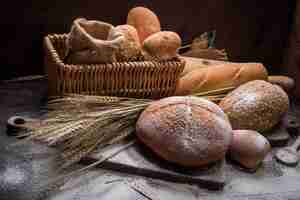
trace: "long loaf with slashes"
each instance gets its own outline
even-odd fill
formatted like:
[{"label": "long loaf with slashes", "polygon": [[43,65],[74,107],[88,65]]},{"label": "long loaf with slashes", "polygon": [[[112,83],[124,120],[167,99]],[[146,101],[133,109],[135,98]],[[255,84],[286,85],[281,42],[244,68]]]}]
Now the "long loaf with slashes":
[{"label": "long loaf with slashes", "polygon": [[207,67],[203,67],[192,70],[181,77],[178,82],[176,90],[175,95],[187,95],[219,89],[229,87],[236,87],[242,84],[252,80],[268,80],[268,73],[265,67],[260,63],[220,63],[222,64],[212,65]]}]

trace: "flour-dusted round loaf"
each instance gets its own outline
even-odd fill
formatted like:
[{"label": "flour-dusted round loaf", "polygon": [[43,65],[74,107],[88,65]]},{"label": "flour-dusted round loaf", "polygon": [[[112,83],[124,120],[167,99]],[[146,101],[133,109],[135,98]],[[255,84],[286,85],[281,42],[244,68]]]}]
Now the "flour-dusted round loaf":
[{"label": "flour-dusted round loaf", "polygon": [[159,19],[154,12],[153,13],[150,9],[143,7],[135,7],[130,10],[127,17],[127,24],[131,25],[137,29],[141,43],[149,36],[161,30],[161,27]]},{"label": "flour-dusted round loaf", "polygon": [[278,123],[284,114],[288,111],[289,105],[289,101],[288,96],[283,89],[276,85],[267,82],[262,80],[254,80],[256,81],[251,81],[242,85],[227,95],[218,105],[222,108],[229,118],[233,129],[243,129],[254,130],[264,133],[262,132],[266,131],[270,129]]},{"label": "flour-dusted round loaf", "polygon": [[151,35],[151,36],[145,39],[142,46],[143,50],[143,54],[146,60],[159,60],[161,61],[170,60],[177,57],[178,56],[177,51],[177,50],[181,45],[182,42],[180,37],[177,33],[170,31],[161,31]]},{"label": "flour-dusted round loaf", "polygon": [[229,149],[229,154],[231,158],[239,163],[243,166],[250,169],[255,169],[264,159],[271,149],[271,146],[267,139],[264,136],[257,132],[252,130],[234,130],[233,133],[233,137],[232,142]]},{"label": "flour-dusted round loaf", "polygon": [[185,96],[179,97],[175,96],[152,102],[142,113],[136,125],[136,133],[139,139],[154,152],[165,160],[187,167],[202,167],[208,165],[224,158],[232,138],[232,129],[227,117],[221,109],[215,104],[205,99],[196,97]]}]

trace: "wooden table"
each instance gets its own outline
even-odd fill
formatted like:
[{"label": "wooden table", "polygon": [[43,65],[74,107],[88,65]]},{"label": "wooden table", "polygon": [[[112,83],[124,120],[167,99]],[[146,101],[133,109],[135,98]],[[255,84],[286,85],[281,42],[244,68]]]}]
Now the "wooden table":
[{"label": "wooden table", "polygon": [[[116,172],[99,169],[95,169],[86,174],[79,176],[73,178],[61,187],[62,191],[57,192],[57,188],[46,189],[40,187],[41,182],[54,176],[57,163],[50,157],[34,157],[34,152],[49,152],[49,148],[35,144],[30,144],[7,149],[8,144],[12,143],[16,139],[7,136],[5,127],[6,121],[9,117],[18,113],[33,111],[38,111],[42,101],[46,96],[47,85],[45,80],[40,80],[28,81],[6,82],[0,83],[0,193],[1,199],[27,200],[42,199],[48,198],[53,200],[66,199],[86,200],[95,199],[170,199],[175,200],[184,199],[188,200],[201,199],[205,200],[216,199],[229,200],[248,199],[280,200],[293,199],[300,199],[300,167],[293,168],[289,168],[277,163],[273,159],[272,154],[268,155],[263,167],[254,174],[245,172],[230,164],[226,166],[228,172],[226,185],[222,191],[209,191],[194,185],[174,183]],[[300,108],[294,104],[291,107],[291,115],[300,116]]]}]

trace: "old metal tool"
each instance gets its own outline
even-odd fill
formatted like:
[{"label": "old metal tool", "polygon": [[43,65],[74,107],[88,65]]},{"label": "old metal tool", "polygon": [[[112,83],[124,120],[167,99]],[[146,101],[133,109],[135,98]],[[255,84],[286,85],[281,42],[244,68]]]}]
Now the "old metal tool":
[{"label": "old metal tool", "polygon": [[297,151],[300,145],[300,137],[298,137],[296,141],[295,141],[293,145],[280,149],[276,152],[275,157],[278,161],[286,165],[291,166],[295,166],[297,165],[299,160],[298,151]]},{"label": "old metal tool", "polygon": [[[288,166],[295,166],[298,164],[299,160],[299,154],[298,150],[300,146],[300,136],[298,136],[295,142],[290,146],[280,149],[276,152],[275,157],[279,162],[284,164]],[[293,131],[293,135],[295,132],[296,129],[297,135],[299,135],[300,125],[296,120],[290,120],[289,123]]]},{"label": "old metal tool", "polygon": [[26,131],[28,131],[37,128],[41,125],[41,120],[23,116],[19,116],[17,115],[10,117],[7,121],[7,134],[13,136],[17,136],[21,135]]}]

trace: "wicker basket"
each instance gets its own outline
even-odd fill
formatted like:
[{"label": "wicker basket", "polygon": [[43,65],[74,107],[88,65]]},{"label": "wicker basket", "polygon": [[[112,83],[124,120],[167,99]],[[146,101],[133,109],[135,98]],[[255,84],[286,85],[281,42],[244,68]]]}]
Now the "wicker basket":
[{"label": "wicker basket", "polygon": [[96,95],[119,96],[123,96],[139,98],[152,98],[154,99],[173,95],[176,88],[176,85],[180,74],[183,70],[185,62],[181,59],[177,59],[173,61],[160,62],[150,61],[124,62],[108,64],[80,65],[76,65],[64,64],[62,61],[66,52],[66,47],[65,43],[67,36],[66,34],[56,35],[49,35],[44,38],[45,60],[45,64],[48,77],[49,96],[61,96],[67,93],[72,93]]}]

